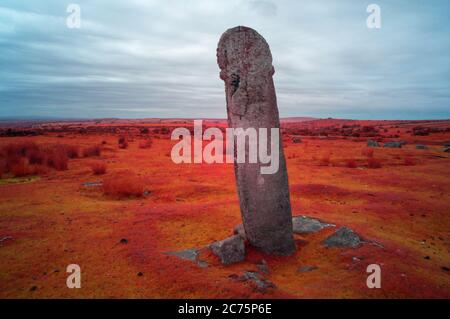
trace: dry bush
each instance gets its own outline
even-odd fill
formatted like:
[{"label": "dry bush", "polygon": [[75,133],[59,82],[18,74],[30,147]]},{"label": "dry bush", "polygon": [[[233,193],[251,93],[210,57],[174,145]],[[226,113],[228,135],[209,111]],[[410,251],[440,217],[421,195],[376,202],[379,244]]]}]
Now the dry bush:
[{"label": "dry bush", "polygon": [[107,168],[105,163],[100,161],[98,162],[93,162],[91,165],[91,169],[94,175],[102,175],[106,173],[106,168]]},{"label": "dry bush", "polygon": [[124,136],[119,136],[118,141],[118,147],[121,149],[126,149],[128,146],[128,141],[126,137]]},{"label": "dry bush", "polygon": [[33,150],[35,149],[31,150],[27,153],[27,157],[29,162],[29,164],[44,164],[45,162],[46,155],[41,149]]},{"label": "dry bush", "polygon": [[66,151],[66,155],[71,159],[78,158],[79,156],[79,148],[78,146],[70,145],[64,145],[65,151]]},{"label": "dry bush", "polygon": [[6,165],[6,161],[7,160],[0,158],[0,178],[2,178],[3,174],[5,174],[7,172]]},{"label": "dry bush", "polygon": [[21,141],[23,142],[12,143],[5,146],[2,151],[3,154],[8,157],[26,157],[29,152],[39,150],[39,148],[37,144],[33,142],[27,141]]},{"label": "dry bush", "polygon": [[144,184],[141,178],[133,174],[126,173],[128,174],[119,174],[104,179],[103,184],[103,190],[106,195],[114,196],[119,197],[139,197],[143,196],[144,190]]},{"label": "dry bush", "polygon": [[32,167],[30,167],[29,162],[27,156],[33,157],[33,154],[36,154],[40,152],[39,148],[36,143],[32,142],[24,141],[9,144],[3,147],[0,152],[2,159],[1,170],[3,174],[10,172],[13,176],[18,177],[30,175],[34,173]]},{"label": "dry bush", "polygon": [[416,163],[413,158],[409,157],[405,157],[404,160],[403,164],[406,166],[412,166],[416,165]]},{"label": "dry bush", "polygon": [[11,166],[11,173],[12,173],[14,177],[22,177],[26,176],[33,175],[37,172],[36,171],[33,167],[29,165],[28,161],[24,158],[20,158],[20,160]]},{"label": "dry bush", "polygon": [[101,150],[100,146],[96,145],[92,146],[90,146],[86,148],[83,149],[82,152],[83,157],[87,157],[100,156],[101,154]]},{"label": "dry bush", "polygon": [[325,155],[321,157],[319,163],[320,166],[329,166],[330,164],[330,155]]},{"label": "dry bush", "polygon": [[353,159],[348,159],[346,162],[346,166],[349,168],[357,168],[357,164],[355,160]]},{"label": "dry bush", "polygon": [[58,145],[54,145],[48,149],[46,157],[46,162],[47,166],[55,169],[59,171],[67,170],[68,168],[68,161],[69,159],[66,152],[65,147],[64,145],[56,144]]},{"label": "dry bush", "polygon": [[139,146],[139,148],[144,149],[146,149],[151,148],[153,141],[151,138],[147,138],[147,139],[140,141]]},{"label": "dry bush", "polygon": [[372,158],[368,158],[367,160],[367,164],[369,168],[374,168],[372,169],[380,168],[382,167],[381,163],[378,159]]},{"label": "dry bush", "polygon": [[48,170],[43,166],[46,165],[57,170],[68,170],[68,158],[78,156],[78,148],[62,144],[48,145],[45,146],[39,145],[33,142],[19,142],[17,143],[7,145],[1,149],[0,153],[2,158],[2,170],[3,174],[10,172],[12,175],[17,177],[44,173]]},{"label": "dry bush", "polygon": [[369,158],[373,158],[374,152],[374,150],[370,148],[364,148],[363,150],[362,148],[361,155],[365,156]]}]

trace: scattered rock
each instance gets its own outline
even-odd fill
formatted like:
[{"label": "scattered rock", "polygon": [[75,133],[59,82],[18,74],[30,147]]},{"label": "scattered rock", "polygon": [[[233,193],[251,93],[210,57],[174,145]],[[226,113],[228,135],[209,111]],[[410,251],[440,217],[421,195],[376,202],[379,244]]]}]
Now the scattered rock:
[{"label": "scattered rock", "polygon": [[254,283],[259,291],[264,292],[268,289],[271,288],[276,288],[276,286],[271,282],[265,279],[259,274],[257,272],[245,271],[243,277],[244,281],[248,280]]},{"label": "scattered rock", "polygon": [[449,272],[450,270],[450,268],[445,266],[442,266],[441,269],[446,272]]},{"label": "scattered rock", "polygon": [[84,182],[82,185],[86,187],[100,187],[104,184],[101,182]]},{"label": "scattered rock", "polygon": [[259,271],[260,272],[266,274],[270,273],[269,272],[269,268],[267,263],[264,259],[262,260],[256,265]]},{"label": "scattered rock", "polygon": [[241,236],[244,241],[246,240],[246,236],[244,226],[243,228],[243,224],[238,224],[240,225],[235,226],[233,232],[236,236],[237,235]]},{"label": "scattered rock", "polygon": [[383,147],[388,148],[400,148],[404,145],[408,143],[404,141],[388,141],[390,142],[386,142]]},{"label": "scattered rock", "polygon": [[192,261],[196,261],[198,256],[198,249],[187,249],[182,251],[170,252],[166,254],[176,256],[182,259]]},{"label": "scattered rock", "polygon": [[450,153],[450,147],[446,147],[446,149],[445,147],[443,151],[449,153]]},{"label": "scattered rock", "polygon": [[297,234],[305,234],[317,232],[323,229],[324,228],[331,227],[335,227],[335,225],[326,223],[321,221],[317,219],[311,218],[304,216],[297,216],[292,218],[293,226],[293,232]]},{"label": "scattered rock", "polygon": [[1,243],[8,240],[12,240],[14,238],[10,236],[6,236],[1,238],[0,239],[0,243]]},{"label": "scattered rock", "polygon": [[220,241],[217,241],[211,244],[210,247],[213,253],[221,259],[222,264],[227,265],[234,263],[243,261],[245,258],[245,246],[243,238],[239,235],[235,235]]},{"label": "scattered rock", "polygon": [[378,147],[380,146],[378,142],[373,140],[367,140],[367,146],[370,147]]},{"label": "scattered rock", "polygon": [[[311,218],[306,216],[297,216],[292,218],[293,228],[293,232],[297,234],[305,234],[318,232],[324,228],[331,227],[335,227],[335,225],[324,222],[318,219]],[[245,242],[246,238],[245,230],[242,224],[238,224],[240,225],[235,226],[233,232],[235,235],[239,235]]]},{"label": "scattered rock", "polygon": [[124,238],[123,237],[120,241],[121,244],[128,244],[128,239]]},{"label": "scattered rock", "polygon": [[205,261],[199,260],[199,253],[201,249],[197,249],[193,248],[195,249],[188,249],[180,251],[172,252],[168,252],[167,255],[170,255],[175,256],[181,259],[191,261],[197,264],[199,267],[204,268],[208,267],[208,263]]},{"label": "scattered rock", "polygon": [[425,145],[419,144],[417,146],[416,144],[416,149],[424,149],[425,150],[429,148]]},{"label": "scattered rock", "polygon": [[316,266],[303,266],[299,268],[298,271],[299,272],[301,273],[306,272],[312,271],[318,269],[318,267]]},{"label": "scattered rock", "polygon": [[142,277],[143,275],[143,273],[142,272],[138,272],[137,275],[138,277]]},{"label": "scattered rock", "polygon": [[352,230],[346,227],[340,227],[337,231],[321,243],[327,247],[348,247],[355,248],[359,246],[362,242],[359,236]]},{"label": "scattered rock", "polygon": [[302,142],[301,138],[297,137],[292,137],[292,141],[294,144],[298,144]]},{"label": "scattered rock", "polygon": [[35,291],[39,288],[36,286],[32,286],[30,289],[30,291]]},{"label": "scattered rock", "polygon": [[429,260],[431,259],[430,256],[425,256],[424,259]]}]

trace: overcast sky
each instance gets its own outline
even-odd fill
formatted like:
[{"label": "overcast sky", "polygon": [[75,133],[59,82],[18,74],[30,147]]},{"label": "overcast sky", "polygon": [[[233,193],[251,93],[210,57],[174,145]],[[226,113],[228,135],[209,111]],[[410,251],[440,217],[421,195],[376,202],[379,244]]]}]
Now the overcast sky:
[{"label": "overcast sky", "polygon": [[[184,0],[63,1],[59,0],[1,0],[0,5],[0,117],[21,116],[41,116],[90,118],[117,117],[131,118],[152,117],[182,117],[197,118],[226,116],[224,88],[216,61],[217,41],[226,29],[239,25],[253,27],[265,38],[271,47],[275,68],[274,79],[281,116],[304,116],[369,119],[401,119],[450,118],[450,0],[367,1],[349,0],[332,1]],[[81,29],[71,29],[66,26],[67,7],[71,2],[79,4],[81,11]],[[372,2],[381,7],[381,29],[368,29],[366,8]]]}]

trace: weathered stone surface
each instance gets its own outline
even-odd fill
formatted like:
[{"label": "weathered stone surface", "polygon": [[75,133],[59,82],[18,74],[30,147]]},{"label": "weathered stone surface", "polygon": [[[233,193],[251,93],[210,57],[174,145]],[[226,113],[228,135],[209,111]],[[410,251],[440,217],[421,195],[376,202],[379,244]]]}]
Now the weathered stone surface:
[{"label": "weathered stone surface", "polygon": [[404,145],[407,143],[404,141],[390,141],[383,144],[385,145],[382,147],[389,148],[401,148],[403,144]]},{"label": "weathered stone surface", "polygon": [[372,140],[368,140],[367,142],[367,146],[370,147],[379,147],[379,143],[376,141]]},{"label": "weathered stone surface", "polygon": [[[251,128],[267,128],[269,133],[271,128],[279,128],[280,124],[274,85],[272,77],[274,73],[270,49],[264,38],[251,28],[239,26],[228,30],[222,35],[217,48],[217,59],[220,70],[220,77],[225,83],[228,120],[229,127],[246,129]],[[279,141],[279,170],[273,174],[261,174],[260,168],[267,165],[260,162],[254,163],[235,163],[235,173],[242,217],[247,239],[250,244],[264,252],[282,255],[292,254],[295,250],[295,245],[292,231],[291,208],[287,173],[281,135]],[[270,138],[268,138],[268,149],[270,149]],[[248,143],[245,151],[248,156]]]},{"label": "weathered stone surface", "polygon": [[323,229],[324,228],[331,227],[335,227],[335,225],[326,223],[321,221],[317,219],[311,218],[304,216],[297,216],[292,218],[293,226],[293,232],[299,234],[305,234],[317,232]]},{"label": "weathered stone surface", "polygon": [[328,247],[348,247],[355,248],[362,244],[360,237],[355,232],[350,229],[346,227],[340,227],[337,231],[322,242],[322,244]]},{"label": "weathered stone surface", "polygon": [[241,236],[237,235],[233,236],[220,241],[217,241],[211,244],[210,247],[213,253],[221,259],[221,261],[224,265],[228,265],[234,263],[243,261],[245,258],[245,246],[244,241]]}]

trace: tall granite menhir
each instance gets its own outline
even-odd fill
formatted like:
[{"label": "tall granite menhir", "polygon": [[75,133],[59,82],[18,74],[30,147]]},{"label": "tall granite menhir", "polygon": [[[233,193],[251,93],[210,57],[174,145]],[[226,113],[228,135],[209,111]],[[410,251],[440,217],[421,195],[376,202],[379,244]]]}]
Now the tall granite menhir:
[{"label": "tall granite menhir", "polygon": [[[239,26],[228,30],[223,34],[218,44],[217,55],[218,64],[221,70],[220,77],[225,83],[228,123],[229,127],[246,129],[251,127],[257,129],[266,127],[270,136],[270,128],[280,128],[279,116],[274,85],[272,77],[274,73],[270,49],[265,39],[254,30],[247,27]],[[267,253],[282,255],[291,255],[295,250],[295,244],[293,238],[291,209],[286,165],[280,135],[279,148],[279,171],[273,174],[261,174],[260,167],[266,165],[259,162],[255,163],[234,163],[240,206],[246,237],[251,245]]]}]

